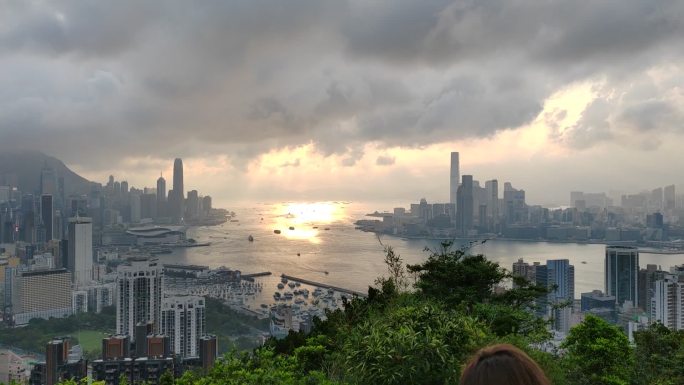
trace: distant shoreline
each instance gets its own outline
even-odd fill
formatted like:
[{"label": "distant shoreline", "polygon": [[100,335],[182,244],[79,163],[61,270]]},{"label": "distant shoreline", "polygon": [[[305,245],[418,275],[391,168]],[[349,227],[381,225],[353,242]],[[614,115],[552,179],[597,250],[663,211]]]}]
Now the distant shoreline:
[{"label": "distant shoreline", "polygon": [[569,244],[584,245],[594,244],[613,245],[632,245],[638,247],[640,253],[649,254],[678,255],[684,255],[684,250],[677,250],[659,249],[651,247],[646,247],[637,245],[632,241],[617,241],[591,240],[579,242],[575,241],[571,241],[539,239],[526,239],[499,237],[487,238],[489,237],[444,237],[422,236],[411,236],[390,234],[375,231],[361,230],[361,231],[373,233],[377,235],[383,235],[395,238],[410,240],[448,241],[480,242],[485,241],[507,241],[533,243]]}]

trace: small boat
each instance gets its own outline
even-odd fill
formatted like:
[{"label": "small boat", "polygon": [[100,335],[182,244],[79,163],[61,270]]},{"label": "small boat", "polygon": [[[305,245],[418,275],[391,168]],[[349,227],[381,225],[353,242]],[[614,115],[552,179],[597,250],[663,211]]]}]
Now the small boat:
[{"label": "small boat", "polygon": [[324,271],[324,274],[327,275],[330,273],[328,271]]},{"label": "small boat", "polygon": [[248,241],[251,242],[255,241],[254,240],[253,236],[251,235],[248,236]]},{"label": "small boat", "polygon": [[301,283],[299,282],[295,282],[295,286],[300,287],[301,285]]},{"label": "small boat", "polygon": [[268,305],[263,303],[260,305],[260,307],[266,309],[264,308],[268,308]]},{"label": "small boat", "polygon": [[281,281],[284,285],[285,284],[288,282],[287,278],[283,277],[282,276]]},{"label": "small boat", "polygon": [[278,229],[274,230],[274,233],[277,234],[281,234],[281,230],[276,230]]},{"label": "small boat", "polygon": [[580,262],[583,264],[584,264],[588,263],[585,261]]},{"label": "small boat", "polygon": [[292,225],[291,227],[290,225],[289,230],[295,230],[295,229]]},{"label": "small boat", "polygon": [[300,256],[302,254],[298,253],[297,252],[297,256]]},{"label": "small boat", "polygon": [[277,289],[284,289],[284,284],[282,283],[278,283],[277,287],[279,288]]},{"label": "small boat", "polygon": [[327,230],[329,230],[331,229],[327,227],[323,230],[329,231]]},{"label": "small boat", "polygon": [[288,285],[288,287],[293,288],[295,287],[295,283],[293,282],[289,282]]},{"label": "small boat", "polygon": [[318,229],[318,226],[313,226],[313,229]]}]

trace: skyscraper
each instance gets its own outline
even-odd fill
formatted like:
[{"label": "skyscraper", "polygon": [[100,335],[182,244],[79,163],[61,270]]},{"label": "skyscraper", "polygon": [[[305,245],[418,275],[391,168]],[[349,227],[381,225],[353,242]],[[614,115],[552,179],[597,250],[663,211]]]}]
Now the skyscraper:
[{"label": "skyscraper", "polygon": [[152,322],[155,333],[159,332],[161,303],[162,298],[163,272],[162,266],[158,265],[156,260],[134,259],[127,265],[120,265],[117,270],[117,334],[128,335],[134,339],[135,326],[140,323]]},{"label": "skyscraper", "polygon": [[164,298],[162,302],[161,315],[161,334],[166,335],[171,339],[171,351],[178,356],[182,358],[199,357],[200,353],[199,348],[199,340],[205,333],[206,322],[205,317],[205,303],[203,297],[195,296],[175,296]]},{"label": "skyscraper", "polygon": [[457,204],[457,191],[459,184],[460,177],[459,164],[459,152],[451,152],[450,175],[450,204]]},{"label": "skyscraper", "polygon": [[546,265],[538,265],[535,269],[535,278],[537,285],[544,287],[550,290],[548,294],[538,300],[539,314],[550,318],[553,322],[553,329],[565,333],[569,332],[570,326],[571,305],[574,298],[574,266],[569,264],[569,260],[565,259],[558,260],[548,260]]},{"label": "skyscraper", "polygon": [[675,186],[673,185],[669,185],[664,188],[664,209],[667,211],[671,211],[675,209],[676,197],[675,190]]},{"label": "skyscraper", "polygon": [[165,215],[165,210],[167,198],[166,185],[166,180],[161,175],[157,180],[157,188],[156,192],[157,196],[157,216],[162,217]]},{"label": "skyscraper", "polygon": [[474,205],[473,184],[473,179],[472,175],[463,175],[461,184],[458,188],[458,198],[457,209],[458,227],[463,235],[467,235],[468,231],[473,228]]},{"label": "skyscraper", "polygon": [[41,220],[43,227],[45,231],[45,237],[44,241],[47,242],[53,239],[53,225],[54,217],[53,196],[49,194],[43,194],[41,197]]},{"label": "skyscraper", "polygon": [[177,220],[183,217],[184,211],[184,202],[185,196],[184,192],[183,171],[183,166],[182,159],[176,158],[174,162],[173,179],[173,199],[171,200],[173,209],[172,210],[172,216]]},{"label": "skyscraper", "polygon": [[637,293],[638,289],[639,255],[638,248],[633,246],[607,246],[605,260],[605,294],[611,296],[616,296],[617,305],[620,306],[626,301],[631,301],[634,307],[639,306]]},{"label": "skyscraper", "polygon": [[92,281],[93,261],[92,230],[92,218],[78,217],[69,218],[68,262],[67,267],[72,273],[73,282],[78,285],[84,285]]},{"label": "skyscraper", "polygon": [[679,281],[682,278],[674,274],[666,274],[664,278],[659,280],[655,281],[653,295],[651,299],[650,316],[652,321],[658,321],[668,328],[675,330],[680,330],[684,329],[684,282]]}]

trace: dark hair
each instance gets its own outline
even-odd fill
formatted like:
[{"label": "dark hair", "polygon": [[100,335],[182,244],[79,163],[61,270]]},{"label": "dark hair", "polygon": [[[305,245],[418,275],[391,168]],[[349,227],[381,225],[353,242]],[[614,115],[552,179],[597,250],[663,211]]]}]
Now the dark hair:
[{"label": "dark hair", "polygon": [[499,344],[483,348],[477,352],[474,356],[467,364],[461,376],[460,385],[550,385],[550,382],[538,364],[522,351],[514,346],[507,344]]}]

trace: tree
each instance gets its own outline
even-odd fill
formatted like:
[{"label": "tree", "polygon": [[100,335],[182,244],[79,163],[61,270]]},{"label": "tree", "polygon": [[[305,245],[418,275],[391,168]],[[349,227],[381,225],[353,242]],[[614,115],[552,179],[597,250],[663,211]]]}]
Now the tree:
[{"label": "tree", "polygon": [[660,323],[651,324],[648,329],[634,333],[635,351],[635,359],[638,364],[635,369],[635,385],[672,385],[684,383],[684,331],[671,330]]},{"label": "tree", "polygon": [[597,317],[590,315],[580,324],[572,328],[561,347],[567,351],[564,359],[568,373],[568,377],[572,383],[579,385],[629,385],[632,374],[634,360],[633,353],[626,335],[618,328]]}]

